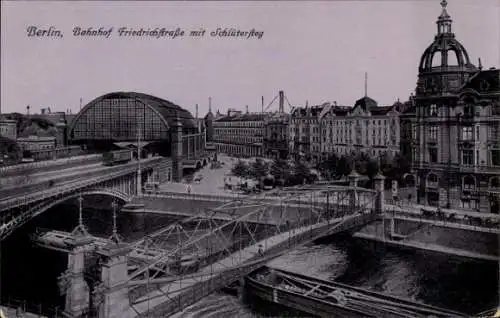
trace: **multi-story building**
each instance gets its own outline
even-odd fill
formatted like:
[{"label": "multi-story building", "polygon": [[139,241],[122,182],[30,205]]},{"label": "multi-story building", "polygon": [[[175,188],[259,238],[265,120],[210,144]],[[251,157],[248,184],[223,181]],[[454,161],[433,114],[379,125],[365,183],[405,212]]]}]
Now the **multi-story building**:
[{"label": "multi-story building", "polygon": [[285,113],[278,112],[274,113],[270,113],[265,119],[265,132],[264,141],[265,157],[285,159],[288,158],[288,130],[290,115]]},{"label": "multi-story building", "polygon": [[226,116],[216,116],[212,123],[213,129],[213,142],[218,152],[225,153],[230,155],[247,156],[251,157],[258,156],[264,156],[263,147],[265,128],[265,123],[266,113],[250,113],[247,106],[246,114],[233,109],[229,109]]},{"label": "multi-story building", "polygon": [[[415,153],[414,155],[413,151],[417,146],[418,142],[417,135],[417,129],[415,108],[415,99],[412,94],[409,101],[405,103],[405,106],[399,117],[400,125],[400,155],[407,161],[405,162],[411,163],[414,159]],[[413,175],[410,175],[406,181],[406,186],[414,186],[416,181]]]},{"label": "multi-story building", "polygon": [[289,129],[290,139],[289,143],[291,153],[302,155],[315,161],[332,153],[339,155],[349,155],[363,152],[371,156],[379,156],[383,154],[394,156],[399,152],[400,132],[399,114],[405,108],[405,104],[398,102],[390,106],[378,106],[377,102],[369,97],[365,96],[355,102],[355,106],[339,106],[335,103],[327,103],[317,106],[296,108],[292,111]]},{"label": "multi-story building", "polygon": [[377,102],[369,97],[365,96],[355,102],[354,107],[330,105],[322,112],[320,120],[321,130],[321,151],[324,156],[330,153],[336,153],[340,155],[348,155],[363,152],[371,156],[379,156],[383,154],[387,154],[392,156],[396,155],[399,151],[400,130],[399,125],[399,115],[404,105],[398,102],[391,106],[378,106]]},{"label": "multi-story building", "polygon": [[17,137],[17,122],[14,120],[12,120],[0,118],[0,136],[15,140]]},{"label": "multi-story building", "polygon": [[290,117],[290,121],[288,129],[289,135],[289,150],[295,157],[300,156],[316,162],[320,159],[321,149],[321,137],[320,120],[322,113],[330,107],[330,103],[323,103],[325,104],[312,106],[296,107],[291,111]]},{"label": "multi-story building", "polygon": [[266,116],[265,121],[264,151],[265,156],[272,158],[279,158],[284,159],[288,158],[289,151],[288,150],[289,135],[288,128],[290,119],[290,115],[284,112],[284,104],[285,96],[283,91],[279,91],[279,107],[277,112],[271,113]]},{"label": "multi-story building", "polygon": [[412,150],[415,155],[412,165],[415,171],[418,187],[418,200],[423,203],[446,207],[458,207],[495,213],[499,213],[500,197],[500,71],[496,69],[483,70],[479,59],[478,68],[470,62],[468,52],[457,40],[452,30],[452,20],[446,9],[447,1],[442,1],[442,12],[437,21],[437,34],[433,42],[425,51],[421,57],[415,99],[415,110],[416,122],[413,128],[417,139]]}]

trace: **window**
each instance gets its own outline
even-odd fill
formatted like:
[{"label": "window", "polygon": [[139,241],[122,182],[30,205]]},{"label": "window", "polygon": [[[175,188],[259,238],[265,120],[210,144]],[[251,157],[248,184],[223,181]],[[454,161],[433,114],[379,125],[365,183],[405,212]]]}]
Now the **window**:
[{"label": "window", "polygon": [[429,108],[429,116],[437,116],[438,112],[437,114],[437,105],[435,104],[431,104]]},{"label": "window", "polygon": [[472,150],[464,149],[466,150],[462,150],[462,164],[465,165],[474,165],[474,157],[473,150]]},{"label": "window", "polygon": [[463,190],[471,190],[475,189],[475,178],[471,176],[465,176],[463,180]]},{"label": "window", "polygon": [[480,129],[479,125],[476,125],[476,140],[478,140],[479,142],[480,138]]},{"label": "window", "polygon": [[464,116],[470,116],[468,117],[472,116],[473,112],[473,106],[471,105],[466,105],[464,108]]},{"label": "window", "polygon": [[438,127],[436,126],[430,126],[429,129],[429,139],[433,140],[437,140],[438,131]]},{"label": "window", "polygon": [[417,136],[417,126],[418,125],[414,124],[412,126],[412,139],[416,140],[418,139]]},{"label": "window", "polygon": [[438,157],[437,148],[433,147],[430,147],[429,150],[429,162],[434,163],[436,163],[438,161]]},{"label": "window", "polygon": [[479,205],[477,200],[463,199],[462,200],[462,208],[467,209],[478,209]]},{"label": "window", "polygon": [[473,127],[471,126],[467,127],[462,127],[462,140],[473,140]]},{"label": "window", "polygon": [[490,150],[491,165],[496,166],[500,166],[500,149],[494,149]]}]

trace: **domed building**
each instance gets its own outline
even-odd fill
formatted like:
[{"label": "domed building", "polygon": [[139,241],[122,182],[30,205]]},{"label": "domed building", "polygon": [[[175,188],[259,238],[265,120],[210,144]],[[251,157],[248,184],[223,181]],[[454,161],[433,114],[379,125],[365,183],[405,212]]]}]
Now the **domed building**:
[{"label": "domed building", "polygon": [[465,48],[457,39],[452,30],[452,20],[447,11],[447,1],[441,1],[442,11],[437,20],[437,32],[433,41],[424,52],[420,60],[415,99],[415,119],[412,123],[413,168],[416,175],[418,187],[417,196],[420,203],[444,207],[471,209],[497,213],[499,209],[498,187],[500,175],[500,74],[498,69],[482,70],[480,58],[477,66],[473,65]]}]

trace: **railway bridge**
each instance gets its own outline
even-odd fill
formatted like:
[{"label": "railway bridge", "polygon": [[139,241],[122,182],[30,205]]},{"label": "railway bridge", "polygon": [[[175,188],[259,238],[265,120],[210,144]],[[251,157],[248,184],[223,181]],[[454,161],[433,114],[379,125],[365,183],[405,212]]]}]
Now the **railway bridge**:
[{"label": "railway bridge", "polygon": [[57,171],[50,175],[51,182],[48,186],[48,181],[41,178],[35,182],[21,186],[13,187],[4,187],[0,190],[2,198],[0,202],[0,241],[4,239],[25,223],[56,205],[75,197],[96,194],[109,195],[127,203],[135,196],[141,193],[142,185],[153,178],[161,182],[167,179],[167,170],[171,164],[170,159],[162,157],[152,157],[141,160],[141,165],[134,161],[120,165],[107,167],[100,164],[94,164],[73,169]]}]

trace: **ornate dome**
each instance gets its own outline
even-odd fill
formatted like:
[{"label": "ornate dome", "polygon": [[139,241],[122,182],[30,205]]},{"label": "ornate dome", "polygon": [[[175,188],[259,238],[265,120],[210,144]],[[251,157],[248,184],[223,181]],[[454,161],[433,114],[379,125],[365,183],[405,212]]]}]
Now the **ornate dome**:
[{"label": "ornate dome", "polygon": [[437,29],[438,33],[435,37],[434,41],[424,52],[421,58],[419,66],[419,73],[423,73],[435,71],[456,71],[461,69],[464,70],[475,70],[476,68],[470,61],[469,56],[465,48],[455,39],[455,35],[452,31],[452,20],[446,9],[447,1],[441,0],[442,12],[437,21]]}]

